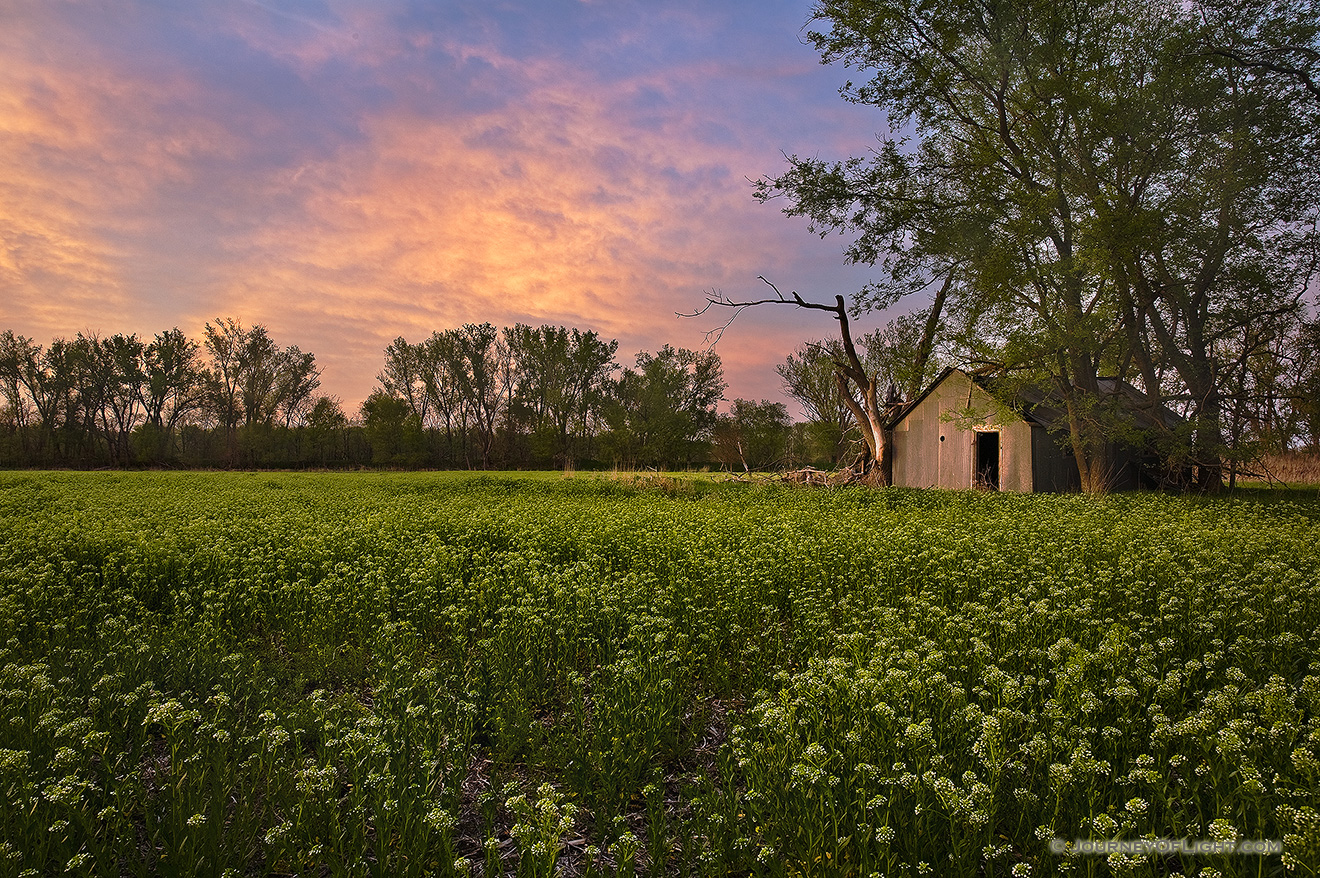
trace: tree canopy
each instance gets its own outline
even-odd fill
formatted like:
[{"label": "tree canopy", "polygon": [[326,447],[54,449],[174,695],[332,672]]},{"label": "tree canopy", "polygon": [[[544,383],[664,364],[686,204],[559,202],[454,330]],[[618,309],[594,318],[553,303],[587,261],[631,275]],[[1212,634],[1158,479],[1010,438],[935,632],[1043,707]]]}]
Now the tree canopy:
[{"label": "tree canopy", "polygon": [[808,36],[826,62],[841,62],[869,78],[843,87],[844,98],[882,110],[885,129],[871,155],[835,161],[791,156],[787,172],[758,182],[759,198],[787,197],[787,213],[809,217],[816,232],[849,232],[848,259],[881,268],[880,276],[854,299],[857,310],[888,307],[907,295],[936,286],[948,293],[947,314],[938,315],[966,361],[1029,376],[1050,386],[1064,403],[1068,433],[1085,488],[1104,488],[1110,430],[1099,397],[1098,377],[1117,374],[1144,386],[1154,405],[1179,401],[1195,427],[1186,456],[1207,486],[1218,481],[1225,444],[1225,398],[1254,353],[1295,328],[1316,265],[1319,103],[1312,92],[1319,17],[1315,2],[1082,2],[947,0],[820,0]]}]

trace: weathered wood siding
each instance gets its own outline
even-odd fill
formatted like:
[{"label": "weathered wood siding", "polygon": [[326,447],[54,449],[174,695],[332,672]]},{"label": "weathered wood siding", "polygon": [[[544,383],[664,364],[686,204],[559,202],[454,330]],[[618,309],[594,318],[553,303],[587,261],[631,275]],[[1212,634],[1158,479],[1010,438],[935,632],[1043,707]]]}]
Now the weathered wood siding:
[{"label": "weathered wood siding", "polygon": [[1060,446],[1049,434],[1043,426],[1032,424],[1033,474],[1033,487],[1036,492],[1061,492],[1074,491],[1080,489],[1080,479],[1075,459],[1069,450]]},{"label": "weathered wood siding", "polygon": [[[1000,433],[999,481],[1001,490],[1023,492],[1033,491],[1033,426],[1020,417],[1000,411],[990,396],[962,372],[952,371],[938,384],[894,427],[894,485],[908,487],[935,487],[962,489],[973,488],[977,430],[992,430]],[[962,417],[969,409],[975,414],[972,418]]]}]

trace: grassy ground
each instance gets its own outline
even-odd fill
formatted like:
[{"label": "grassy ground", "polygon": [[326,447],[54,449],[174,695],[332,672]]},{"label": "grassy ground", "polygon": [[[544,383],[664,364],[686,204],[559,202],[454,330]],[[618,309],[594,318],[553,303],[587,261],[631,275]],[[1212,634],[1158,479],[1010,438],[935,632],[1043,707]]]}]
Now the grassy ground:
[{"label": "grassy ground", "polygon": [[[1269,491],[1213,500],[1145,495],[1039,497],[963,492],[790,488],[679,475],[25,473],[0,475],[0,874],[515,874],[1022,875],[1313,874],[1320,859],[1320,636],[1320,498],[1302,491]],[[1051,848],[1085,839],[1276,840],[1285,850],[1264,856],[1175,849],[1148,856],[1060,855]]]}]

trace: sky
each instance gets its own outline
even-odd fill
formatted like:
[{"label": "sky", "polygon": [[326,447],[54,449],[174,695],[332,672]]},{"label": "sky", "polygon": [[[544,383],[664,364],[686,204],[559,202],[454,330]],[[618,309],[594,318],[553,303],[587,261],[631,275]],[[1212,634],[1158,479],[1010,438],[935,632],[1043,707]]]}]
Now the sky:
[{"label": "sky", "polygon": [[[837,93],[850,71],[825,65],[804,39],[810,0],[4,0],[0,2],[0,326],[43,343],[81,332],[154,334],[175,327],[200,340],[205,323],[223,317],[266,326],[274,340],[315,354],[324,392],[338,396],[350,414],[375,386],[385,347],[399,335],[411,342],[467,322],[570,325],[619,340],[619,363],[666,344],[700,350],[723,317],[678,318],[715,290],[735,299],[765,294],[759,276],[822,301],[861,289],[872,270],[843,262],[844,238],[812,234],[804,221],[753,199],[751,180],[785,170],[785,153],[843,159],[871,148],[882,122],[875,110],[848,104]],[[768,306],[744,312],[717,344],[732,398],[785,400],[774,368],[803,341],[835,333],[829,314]],[[858,330],[883,322],[874,314]]]}]

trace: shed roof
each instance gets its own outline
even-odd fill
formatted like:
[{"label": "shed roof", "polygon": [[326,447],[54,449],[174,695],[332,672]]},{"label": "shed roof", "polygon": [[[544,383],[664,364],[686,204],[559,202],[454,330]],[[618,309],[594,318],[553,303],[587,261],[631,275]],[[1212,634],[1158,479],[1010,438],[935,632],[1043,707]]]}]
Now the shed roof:
[{"label": "shed roof", "polygon": [[[1161,428],[1172,429],[1185,421],[1182,417],[1161,404],[1153,404],[1146,394],[1126,381],[1113,377],[1098,378],[1101,398],[1119,397],[1119,402],[1132,416],[1140,429]],[[1026,385],[1018,388],[1011,409],[1026,421],[1046,427],[1056,427],[1067,415],[1062,403],[1052,391],[1037,385]],[[889,421],[889,428],[895,427],[944,381],[954,373],[962,374],[979,387],[994,395],[998,376],[971,374],[955,367],[946,367],[925,390],[912,401],[901,406]]]}]

